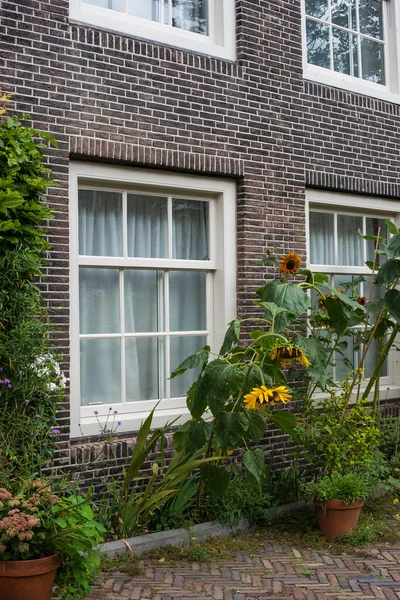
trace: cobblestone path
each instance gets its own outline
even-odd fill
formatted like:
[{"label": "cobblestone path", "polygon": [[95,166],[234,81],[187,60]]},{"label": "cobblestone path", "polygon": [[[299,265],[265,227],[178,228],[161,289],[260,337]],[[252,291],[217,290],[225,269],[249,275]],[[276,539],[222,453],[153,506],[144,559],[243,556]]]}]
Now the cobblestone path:
[{"label": "cobblestone path", "polygon": [[400,596],[400,547],[385,547],[364,549],[351,555],[338,555],[277,545],[266,544],[262,551],[248,555],[238,553],[234,559],[208,564],[193,563],[189,565],[176,567],[143,564],[143,574],[135,577],[116,572],[99,583],[85,600],[138,600],[142,599],[161,600],[333,600],[358,600],[375,599],[398,600]]}]

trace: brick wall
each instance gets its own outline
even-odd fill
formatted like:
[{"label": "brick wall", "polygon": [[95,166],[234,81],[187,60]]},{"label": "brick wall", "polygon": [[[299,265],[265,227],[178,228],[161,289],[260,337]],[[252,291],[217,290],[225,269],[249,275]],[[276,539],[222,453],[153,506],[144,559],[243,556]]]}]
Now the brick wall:
[{"label": "brick wall", "polygon": [[[396,135],[400,123],[399,106],[302,80],[300,0],[237,0],[237,60],[236,64],[70,23],[68,17],[68,0],[1,0],[1,88],[14,94],[15,109],[32,113],[35,126],[48,131],[58,139],[58,148],[48,152],[48,159],[59,187],[49,194],[56,216],[50,227],[51,262],[44,290],[51,307],[59,344],[68,370],[69,328],[68,277],[68,164],[69,158],[237,178],[238,311],[243,317],[254,311],[251,293],[272,273],[256,264],[265,248],[276,246],[279,252],[294,249],[305,258],[305,186],[310,186],[400,198],[400,170],[399,145]],[[61,416],[66,442],[61,464],[75,464],[67,443],[69,416],[67,405]]]}]

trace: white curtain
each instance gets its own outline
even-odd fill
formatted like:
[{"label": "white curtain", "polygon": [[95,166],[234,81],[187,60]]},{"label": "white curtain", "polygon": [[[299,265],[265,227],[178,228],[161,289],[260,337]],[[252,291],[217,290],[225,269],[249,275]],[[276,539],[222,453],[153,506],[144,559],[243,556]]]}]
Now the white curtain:
[{"label": "white curtain", "polygon": [[[363,231],[363,217],[351,215],[337,214],[337,245],[338,265],[352,267],[363,266],[366,258],[371,260],[373,253],[373,242],[367,242],[367,257],[364,256],[363,240],[358,230]],[[334,238],[334,215],[329,213],[310,212],[310,260],[311,264],[330,265],[335,265]],[[387,234],[384,220],[367,217],[366,222],[366,230],[368,235],[377,235],[379,226],[381,229],[381,237]],[[377,359],[378,345],[374,342],[369,349],[364,366],[365,376],[369,376],[372,372]],[[345,357],[356,367],[359,361],[360,351],[354,348],[354,338],[349,336],[345,340],[348,344],[344,352]],[[351,368],[343,361],[341,355],[337,353],[335,359],[336,363],[335,380],[342,380]],[[357,276],[346,274],[334,274],[334,285],[341,288],[347,293],[343,284],[351,284]],[[369,296],[370,278],[365,277],[366,281],[357,285],[357,295]],[[382,375],[387,375],[387,365],[383,366]],[[373,289],[372,299],[376,299],[376,288]]]},{"label": "white curtain", "polygon": [[[81,392],[82,404],[121,402],[121,343],[124,343],[126,396],[127,401],[150,400],[165,396],[165,383],[170,374],[165,372],[165,354],[167,341],[156,333],[165,331],[165,272],[158,270],[127,269],[122,272],[124,292],[124,333],[152,333],[152,337],[101,338],[81,341]],[[122,256],[122,195],[117,193],[82,190],[79,196],[79,251],[81,255],[110,256]],[[80,267],[80,334],[121,334],[120,311],[120,269]],[[127,219],[128,256],[136,257],[161,258],[168,256],[168,215],[167,198],[128,194]],[[181,271],[169,271],[169,306],[170,331],[174,332],[206,330],[206,272]],[[199,260],[208,259],[208,203],[174,198],[172,226],[173,258]],[[204,336],[177,336],[171,337],[171,369],[175,368],[188,354],[205,344]],[[186,392],[192,381],[194,372],[171,384],[174,397]]]}]

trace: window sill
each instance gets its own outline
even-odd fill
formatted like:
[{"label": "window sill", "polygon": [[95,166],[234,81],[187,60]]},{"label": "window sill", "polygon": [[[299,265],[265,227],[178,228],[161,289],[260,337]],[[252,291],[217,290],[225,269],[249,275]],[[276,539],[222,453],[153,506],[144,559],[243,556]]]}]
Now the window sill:
[{"label": "window sill", "polygon": [[[184,407],[180,408],[157,410],[154,415],[152,423],[152,429],[165,426],[166,423],[173,423],[173,427],[179,426],[192,418],[189,411],[185,405]],[[144,420],[149,416],[149,411],[123,414],[118,414],[118,420],[121,421],[121,426],[117,430],[117,434],[131,434],[135,436]],[[71,439],[79,439],[83,437],[91,437],[100,436],[99,423],[95,417],[82,417],[80,427],[71,423]],[[105,425],[106,417],[99,417],[100,423]]]},{"label": "window sill", "polygon": [[304,79],[317,83],[319,83],[334,87],[347,91],[367,96],[396,104],[400,104],[400,95],[389,91],[387,87],[377,84],[366,82],[362,80],[315,66],[311,65],[307,65],[303,71]]},{"label": "window sill", "polygon": [[86,4],[78,5],[73,1],[70,11],[70,22],[96,27],[118,35],[125,35],[153,43],[160,44],[180,49],[184,51],[190,51],[230,61],[235,61],[236,55],[234,33],[235,24],[230,14],[224,25],[224,36],[228,41],[223,45],[219,45],[211,41],[209,37],[202,35],[156,23],[140,18]]},{"label": "window sill", "polygon": [[[398,383],[394,384],[385,384],[381,385],[379,389],[380,395],[380,403],[384,402],[387,400],[393,400],[400,399],[400,387]],[[313,395],[313,399],[317,405],[319,400],[323,400],[329,397],[328,393],[319,392]],[[373,390],[369,395],[368,399],[371,403],[373,399]],[[356,395],[353,393],[352,398],[355,402]],[[361,393],[362,394],[365,388],[361,387]],[[337,391],[341,390],[338,386]]]}]

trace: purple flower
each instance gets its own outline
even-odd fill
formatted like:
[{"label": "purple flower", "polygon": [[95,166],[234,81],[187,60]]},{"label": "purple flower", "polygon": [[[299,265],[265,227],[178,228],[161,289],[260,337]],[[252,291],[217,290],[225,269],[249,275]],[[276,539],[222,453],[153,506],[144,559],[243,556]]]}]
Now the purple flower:
[{"label": "purple flower", "polygon": [[59,435],[61,433],[60,430],[61,429],[56,429],[58,428],[51,430],[49,433],[49,435]]},{"label": "purple flower", "polygon": [[7,387],[9,388],[7,389],[12,389],[12,385],[10,384],[9,383]]},{"label": "purple flower", "polygon": [[47,446],[47,443],[45,443],[41,444],[45,447]]},{"label": "purple flower", "polygon": [[5,378],[2,383],[5,384],[9,384],[10,382],[11,381],[7,378]]},{"label": "purple flower", "polygon": [[108,428],[107,430],[106,428],[104,431],[105,434],[108,434],[109,432]]},{"label": "purple flower", "polygon": [[117,414],[119,412],[116,410],[114,410],[114,414]]},{"label": "purple flower", "polygon": [[109,407],[109,411],[112,411],[112,407]]},{"label": "purple flower", "polygon": [[117,424],[118,427],[122,425],[122,422],[120,421],[118,421]]},{"label": "purple flower", "polygon": [[102,431],[101,430],[100,435],[104,436],[106,434],[104,433],[106,432]]},{"label": "purple flower", "polygon": [[137,441],[136,437],[135,439],[134,437],[130,442],[130,444],[135,445],[136,445]]},{"label": "purple flower", "polygon": [[2,370],[4,369],[0,367],[0,372],[4,371]]},{"label": "purple flower", "polygon": [[31,400],[27,399],[24,401],[25,405],[27,405],[31,402],[29,401]]},{"label": "purple flower", "polygon": [[99,414],[97,410],[95,410],[94,413],[94,415],[98,415]]},{"label": "purple flower", "polygon": [[40,414],[36,414],[35,417],[36,419],[40,419],[41,417],[41,415]]}]

